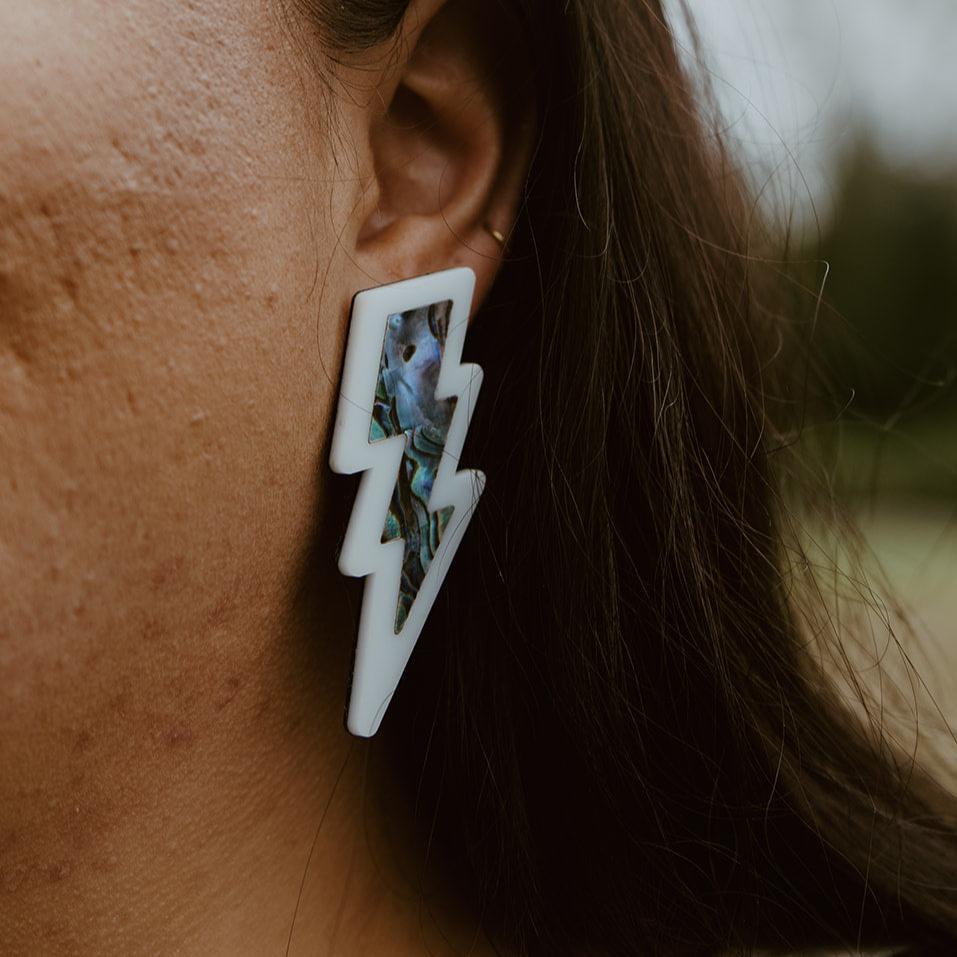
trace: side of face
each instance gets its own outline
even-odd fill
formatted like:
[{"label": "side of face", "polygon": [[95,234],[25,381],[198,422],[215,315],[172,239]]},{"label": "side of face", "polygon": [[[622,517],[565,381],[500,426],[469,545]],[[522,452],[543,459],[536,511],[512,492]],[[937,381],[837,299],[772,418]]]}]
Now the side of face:
[{"label": "side of face", "polygon": [[345,329],[346,279],[333,253],[359,189],[333,154],[308,82],[273,4],[152,0],[134,2],[37,0],[0,9],[0,356],[0,768],[0,808],[40,809],[82,842],[119,799],[96,784],[106,767],[130,768],[129,802],[135,802],[141,765],[144,787],[162,786],[147,768],[153,755],[165,768],[226,713],[230,701],[264,683],[267,645],[294,589],[321,495],[321,467]]},{"label": "side of face", "polygon": [[[412,0],[397,39],[352,65],[335,64],[335,98],[319,69],[320,45],[282,0],[129,0],[34,1],[0,9],[0,401],[0,768],[0,884],[13,887],[60,872],[59,851],[101,853],[103,832],[160,801],[180,775],[229,766],[226,743],[244,760],[289,738],[267,730],[290,719],[289,695],[312,722],[319,713],[339,735],[355,626],[340,578],[308,637],[310,648],[334,646],[333,694],[323,695],[290,659],[289,616],[315,556],[316,521],[349,504],[329,501],[325,464],[351,298],[359,289],[447,267],[469,265],[477,273],[477,302],[491,285],[502,251],[483,224],[493,222],[506,233],[517,212],[535,128],[517,109],[508,64],[522,66],[480,4]],[[424,319],[407,330],[410,370],[422,378],[438,374]],[[326,551],[334,573],[334,542]]]}]

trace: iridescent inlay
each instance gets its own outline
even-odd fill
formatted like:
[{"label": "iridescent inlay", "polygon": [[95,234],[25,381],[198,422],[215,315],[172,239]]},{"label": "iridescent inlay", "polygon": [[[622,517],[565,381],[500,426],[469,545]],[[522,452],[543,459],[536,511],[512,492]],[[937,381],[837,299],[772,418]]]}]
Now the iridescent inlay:
[{"label": "iridescent inlay", "polygon": [[451,506],[429,513],[428,504],[455,405],[455,399],[436,399],[435,392],[444,351],[452,302],[448,300],[388,316],[369,436],[371,442],[405,433],[405,449],[382,536],[383,543],[400,538],[404,539],[404,558],[394,628],[396,635],[401,631],[453,511]]}]

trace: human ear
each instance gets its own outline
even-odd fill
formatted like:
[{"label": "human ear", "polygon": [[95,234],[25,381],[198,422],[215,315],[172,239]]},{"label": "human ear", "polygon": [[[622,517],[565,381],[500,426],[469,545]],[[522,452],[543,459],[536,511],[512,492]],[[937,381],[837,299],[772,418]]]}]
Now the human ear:
[{"label": "human ear", "polygon": [[504,4],[490,0],[435,0],[410,4],[394,47],[394,66],[381,74],[379,87],[366,113],[368,151],[373,184],[355,241],[354,260],[376,282],[385,282],[460,265],[470,266],[476,274],[476,302],[480,302],[491,285],[520,205],[534,138],[531,85],[517,21]]}]

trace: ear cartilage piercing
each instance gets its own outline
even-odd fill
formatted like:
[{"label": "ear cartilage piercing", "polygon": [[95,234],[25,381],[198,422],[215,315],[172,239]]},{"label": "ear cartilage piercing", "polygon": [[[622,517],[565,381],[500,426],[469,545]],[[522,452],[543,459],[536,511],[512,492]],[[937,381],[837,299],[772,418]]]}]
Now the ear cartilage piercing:
[{"label": "ear cartilage piercing", "polygon": [[500,245],[504,247],[506,243],[506,238],[503,233],[489,224],[485,223],[485,228],[489,233]]},{"label": "ear cartilage piercing", "polygon": [[333,471],[346,474],[363,473],[339,559],[339,570],[347,576],[366,577],[347,719],[348,731],[360,737],[375,735],[484,488],[484,473],[457,468],[482,380],[480,367],[460,362],[475,283],[473,270],[460,267],[370,289],[355,295],[330,460]]}]

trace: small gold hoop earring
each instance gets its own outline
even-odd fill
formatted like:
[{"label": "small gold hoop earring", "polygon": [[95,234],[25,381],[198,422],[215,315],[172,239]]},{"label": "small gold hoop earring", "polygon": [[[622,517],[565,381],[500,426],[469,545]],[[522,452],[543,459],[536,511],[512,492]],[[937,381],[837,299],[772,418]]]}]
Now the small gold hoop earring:
[{"label": "small gold hoop earring", "polygon": [[484,226],[486,230],[500,246],[504,247],[506,243],[506,238],[504,234],[496,228],[492,227],[489,223],[485,223]]}]

